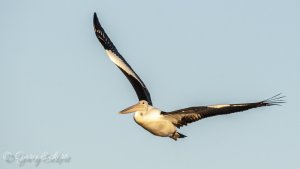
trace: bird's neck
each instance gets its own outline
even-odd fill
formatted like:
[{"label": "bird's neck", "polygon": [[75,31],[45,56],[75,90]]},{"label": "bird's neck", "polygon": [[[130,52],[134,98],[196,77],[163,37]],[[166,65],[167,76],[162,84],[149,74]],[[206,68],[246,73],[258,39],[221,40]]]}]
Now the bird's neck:
[{"label": "bird's neck", "polygon": [[155,108],[154,107],[149,105],[146,111],[138,111],[134,113],[134,119],[137,123],[141,123],[145,121],[145,120],[149,120],[159,118],[160,114],[161,111],[159,109]]}]

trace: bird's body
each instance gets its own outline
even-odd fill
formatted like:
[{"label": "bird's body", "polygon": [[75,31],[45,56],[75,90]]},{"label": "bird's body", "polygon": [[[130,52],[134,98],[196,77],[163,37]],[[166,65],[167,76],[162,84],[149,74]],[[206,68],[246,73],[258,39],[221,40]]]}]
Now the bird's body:
[{"label": "bird's body", "polygon": [[284,96],[277,95],[265,100],[257,102],[250,103],[234,104],[224,104],[207,106],[203,106],[191,107],[173,111],[171,112],[165,112],[153,106],[149,91],[146,86],[143,82],[126,61],[118,51],[105,32],[100,23],[95,12],[94,17],[94,27],[96,35],[98,39],[104,48],[108,56],[124,74],[132,85],[139,99],[138,103],[125,109],[120,112],[120,114],[134,113],[134,121],[142,127],[151,133],[157,136],[165,137],[169,137],[175,140],[186,137],[186,136],[177,132],[177,128],[179,128],[190,123],[197,121],[204,118],[219,115],[234,113],[254,108],[267,106],[278,105],[285,102],[281,100]]},{"label": "bird's body", "polygon": [[134,113],[134,119],[136,122],[138,124],[145,129],[151,133],[157,136],[166,137],[170,137],[176,132],[176,128],[169,120],[165,119],[160,110],[149,105],[147,111],[143,112],[142,111],[138,111]]}]

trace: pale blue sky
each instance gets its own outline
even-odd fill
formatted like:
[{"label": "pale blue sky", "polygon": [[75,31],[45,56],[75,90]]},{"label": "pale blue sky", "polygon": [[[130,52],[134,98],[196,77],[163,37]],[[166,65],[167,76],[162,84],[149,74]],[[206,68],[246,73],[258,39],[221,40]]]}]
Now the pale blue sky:
[{"label": "pale blue sky", "polygon": [[[254,0],[250,1],[228,0],[199,1],[159,0],[146,1],[130,0],[125,1],[107,0],[93,0],[69,1],[53,0],[49,1],[33,0],[0,0],[0,115],[0,155],[7,151],[40,154],[44,152],[53,153],[57,151],[69,154],[73,158],[69,164],[41,164],[38,168],[42,169],[59,168],[69,169],[96,168],[115,169],[119,168],[142,169],[179,169],[184,168],[225,169],[296,169],[300,168],[300,113],[298,108],[300,79],[299,80],[300,64],[300,0]],[[92,23],[93,12],[97,12],[102,25],[119,50],[143,80],[149,89],[154,105],[166,111],[192,106],[225,103],[235,103],[259,101],[281,92],[287,96],[288,103],[283,106],[256,109],[241,113],[210,118],[194,123],[180,130],[187,138],[177,141],[153,136],[136,124],[131,115],[119,115],[117,112],[137,102],[137,98],[129,82],[107,57],[94,34]],[[9,164],[0,158],[0,168],[11,169],[18,168],[17,164]],[[33,168],[32,164],[26,164],[23,169]]]}]

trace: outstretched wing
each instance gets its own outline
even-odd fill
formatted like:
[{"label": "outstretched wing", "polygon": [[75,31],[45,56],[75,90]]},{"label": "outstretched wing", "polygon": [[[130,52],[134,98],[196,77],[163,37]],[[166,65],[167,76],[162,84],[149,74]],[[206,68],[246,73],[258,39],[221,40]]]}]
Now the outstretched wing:
[{"label": "outstretched wing", "polygon": [[165,116],[163,117],[165,118],[173,123],[176,127],[180,128],[180,127],[207,117],[228,114],[243,111],[254,108],[266,106],[279,105],[282,103],[285,103],[284,100],[280,100],[285,97],[284,96],[280,96],[280,94],[277,95],[272,97],[266,100],[258,102],[253,103],[233,104],[215,105],[207,106],[191,107],[174,111],[170,112],[164,112],[160,113]]},{"label": "outstretched wing", "polygon": [[100,23],[96,14],[95,12],[94,14],[94,18],[93,20],[95,33],[98,39],[106,51],[106,52],[109,57],[124,74],[125,75],[132,85],[140,101],[141,100],[145,100],[149,103],[148,104],[152,105],[150,94],[147,88],[143,82],[130,66],[126,61],[121,55],[116,48],[105,32]]}]

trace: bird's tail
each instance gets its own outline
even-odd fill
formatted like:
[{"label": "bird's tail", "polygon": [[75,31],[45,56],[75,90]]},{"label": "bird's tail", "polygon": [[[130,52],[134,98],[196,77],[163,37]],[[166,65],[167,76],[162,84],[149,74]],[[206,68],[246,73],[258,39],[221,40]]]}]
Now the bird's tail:
[{"label": "bird's tail", "polygon": [[178,132],[176,132],[171,136],[169,137],[171,138],[176,141],[177,141],[178,138],[183,138],[188,137]]}]

